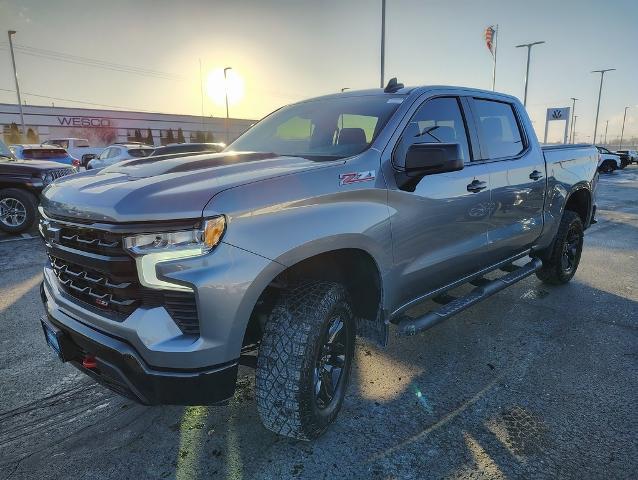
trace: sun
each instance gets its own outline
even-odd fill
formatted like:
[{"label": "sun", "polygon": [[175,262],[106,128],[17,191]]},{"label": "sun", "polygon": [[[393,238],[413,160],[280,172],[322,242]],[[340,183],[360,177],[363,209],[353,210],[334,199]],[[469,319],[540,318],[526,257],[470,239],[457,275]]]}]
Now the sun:
[{"label": "sun", "polygon": [[237,103],[243,98],[244,92],[244,82],[242,77],[232,69],[227,70],[225,79],[224,75],[224,71],[222,68],[211,71],[208,75],[206,84],[208,96],[218,105],[225,105],[226,90],[228,94],[228,102],[231,106]]}]

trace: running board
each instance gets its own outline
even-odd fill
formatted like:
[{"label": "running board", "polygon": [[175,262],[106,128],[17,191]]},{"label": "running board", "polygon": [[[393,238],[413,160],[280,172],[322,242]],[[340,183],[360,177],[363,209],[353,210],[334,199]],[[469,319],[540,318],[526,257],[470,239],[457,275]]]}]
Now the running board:
[{"label": "running board", "polygon": [[398,331],[397,335],[406,336],[411,336],[430,328],[496,293],[517,282],[533,274],[542,267],[542,260],[535,258],[525,265],[517,268],[513,271],[497,279],[489,281],[483,285],[474,289],[468,294],[462,297],[457,298],[438,309],[429,312],[422,316],[417,318],[405,317],[398,323]]}]

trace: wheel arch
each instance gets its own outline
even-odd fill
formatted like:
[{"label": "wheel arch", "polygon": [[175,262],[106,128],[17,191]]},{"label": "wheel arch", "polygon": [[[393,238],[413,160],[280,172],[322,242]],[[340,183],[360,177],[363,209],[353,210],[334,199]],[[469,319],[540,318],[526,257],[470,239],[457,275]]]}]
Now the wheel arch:
[{"label": "wheel arch", "polygon": [[330,249],[311,248],[305,246],[306,255],[300,256],[298,252],[291,252],[285,257],[289,260],[294,259],[294,262],[288,261],[285,268],[275,275],[263,288],[253,308],[246,326],[243,343],[244,347],[255,344],[259,341],[267,317],[283,291],[305,280],[321,280],[332,281],[342,284],[348,292],[357,324],[357,334],[381,345],[387,344],[387,323],[382,313],[383,297],[382,270],[377,259],[367,249],[349,246]]},{"label": "wheel arch", "polygon": [[591,190],[585,184],[581,184],[574,187],[566,198],[565,204],[563,211],[568,210],[577,213],[581,219],[585,228],[589,227],[591,221],[593,201]]}]

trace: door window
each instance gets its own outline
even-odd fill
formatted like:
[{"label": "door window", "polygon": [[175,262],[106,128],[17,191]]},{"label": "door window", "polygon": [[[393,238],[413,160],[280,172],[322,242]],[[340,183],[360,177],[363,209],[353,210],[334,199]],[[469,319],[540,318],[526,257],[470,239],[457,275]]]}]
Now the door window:
[{"label": "door window", "polygon": [[429,100],[422,104],[415,113],[406,127],[398,143],[398,147],[395,153],[395,164],[401,164],[410,146],[414,144],[429,143],[460,143],[463,161],[470,161],[470,154],[466,130],[458,99],[453,97],[442,97]]},{"label": "door window", "polygon": [[474,110],[478,120],[481,146],[484,150],[487,159],[498,159],[516,156],[525,150],[520,128],[511,104],[502,102],[480,99],[474,99]]},{"label": "door window", "polygon": [[120,153],[121,149],[117,148],[111,147],[107,158],[114,158],[120,155]]}]

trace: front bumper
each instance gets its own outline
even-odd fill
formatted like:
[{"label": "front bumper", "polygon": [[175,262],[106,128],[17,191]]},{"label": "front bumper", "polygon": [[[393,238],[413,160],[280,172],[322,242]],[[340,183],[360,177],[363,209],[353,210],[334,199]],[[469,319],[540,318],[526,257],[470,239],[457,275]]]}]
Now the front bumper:
[{"label": "front bumper", "polygon": [[[223,403],[232,397],[235,387],[238,368],[237,362],[192,370],[175,369],[169,370],[161,370],[152,368],[146,364],[129,344],[104,334],[72,319],[67,319],[64,325],[48,315],[42,320],[61,332],[62,357],[101,384],[122,395],[146,405],[170,404],[175,405],[207,405]],[[87,356],[95,359],[95,368],[84,368],[83,361]]]}]

